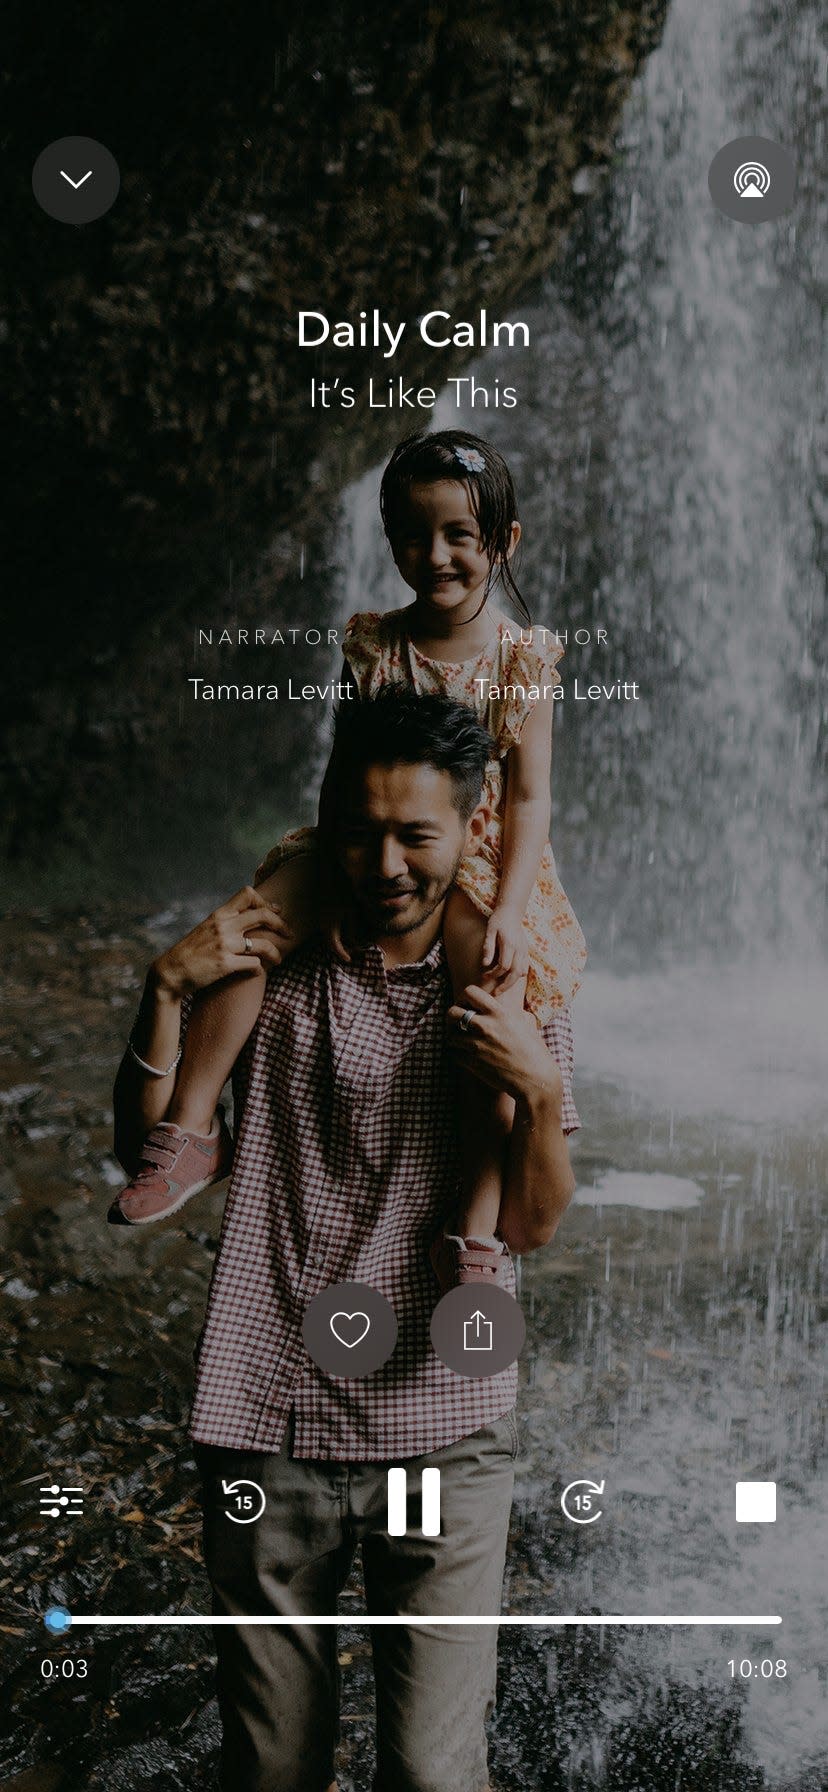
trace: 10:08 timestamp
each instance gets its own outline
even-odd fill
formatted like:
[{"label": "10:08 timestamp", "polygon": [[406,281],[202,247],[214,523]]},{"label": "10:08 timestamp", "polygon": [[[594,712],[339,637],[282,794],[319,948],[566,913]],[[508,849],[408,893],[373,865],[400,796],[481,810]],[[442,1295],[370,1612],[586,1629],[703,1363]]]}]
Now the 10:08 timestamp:
[{"label": "10:08 timestamp", "polygon": [[763,1658],[757,1661],[747,1657],[740,1660],[733,1658],[728,1661],[731,1679],[784,1679],[788,1676],[787,1661],[782,1658]]}]

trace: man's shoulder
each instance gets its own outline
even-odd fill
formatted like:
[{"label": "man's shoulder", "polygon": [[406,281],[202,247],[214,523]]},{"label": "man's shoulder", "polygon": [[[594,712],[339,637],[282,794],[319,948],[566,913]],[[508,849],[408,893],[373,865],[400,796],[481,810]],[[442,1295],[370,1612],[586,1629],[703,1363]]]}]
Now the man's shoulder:
[{"label": "man's shoulder", "polygon": [[305,986],[310,993],[318,981],[319,977],[328,971],[333,957],[332,949],[320,933],[313,936],[296,949],[279,965],[268,970],[264,1001],[278,1001],[289,989],[293,996]]},{"label": "man's shoulder", "polygon": [[[348,961],[344,961],[321,934],[309,940],[280,965],[269,972],[262,1007],[262,1014],[272,1016],[287,1008],[294,1012],[318,1012],[327,992],[332,989],[335,1002],[338,990],[356,986],[379,993],[384,985],[388,997],[392,989],[437,984],[445,988],[447,1001],[451,996],[443,939],[438,939],[423,958],[415,963],[388,969],[378,943],[351,950]],[[388,1024],[393,1028],[398,1003],[391,999],[388,1010]]]},{"label": "man's shoulder", "polygon": [[252,1067],[264,1055],[269,1060],[277,1040],[284,1037],[290,1059],[291,1041],[294,1046],[299,1035],[309,1040],[322,1031],[322,1021],[327,1007],[326,994],[330,952],[324,939],[315,937],[306,942],[280,964],[269,969],[257,1021],[237,1059],[234,1074],[241,1079],[241,1087],[245,1086]]}]

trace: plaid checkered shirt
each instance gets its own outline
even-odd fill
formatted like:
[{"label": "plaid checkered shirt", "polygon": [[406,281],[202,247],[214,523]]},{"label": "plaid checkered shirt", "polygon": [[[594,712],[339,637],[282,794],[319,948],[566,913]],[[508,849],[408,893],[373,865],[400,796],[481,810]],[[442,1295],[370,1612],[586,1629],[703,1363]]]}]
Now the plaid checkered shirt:
[{"label": "plaid checkered shirt", "polygon": [[[197,1377],[189,1433],[199,1442],[252,1451],[277,1451],[293,1414],[295,1456],[346,1461],[397,1460],[447,1446],[510,1410],[516,1396],[517,1366],[484,1380],[459,1377],[435,1355],[428,1331],[439,1291],[428,1261],[428,1246],[458,1195],[457,1081],[447,1046],[446,1013],[452,996],[440,941],[420,962],[388,970],[376,945],[344,965],[318,941],[302,949],[269,978],[258,1025],[237,1065],[235,1080],[236,1144],[234,1167],[197,1355]],[[305,1352],[301,1319],[311,1299],[325,1287],[340,1280],[366,1283],[391,1302],[399,1327],[395,1351],[381,1368],[364,1378],[340,1378],[324,1373]],[[543,1033],[563,1078],[565,1132],[579,1125],[572,1095],[573,1042],[569,1012],[562,1009]]]}]

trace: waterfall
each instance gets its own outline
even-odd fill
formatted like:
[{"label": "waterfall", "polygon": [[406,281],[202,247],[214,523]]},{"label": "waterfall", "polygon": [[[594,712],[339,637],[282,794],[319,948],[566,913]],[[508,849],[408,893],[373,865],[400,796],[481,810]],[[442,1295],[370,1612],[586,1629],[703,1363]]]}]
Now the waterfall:
[{"label": "waterfall", "polygon": [[[557,711],[553,836],[558,859],[598,959],[621,968],[772,951],[790,955],[813,951],[825,931],[826,829],[820,775],[826,735],[824,568],[820,564],[819,454],[826,455],[824,399],[819,380],[824,324],[817,265],[826,220],[815,177],[824,143],[825,56],[818,49],[818,10],[806,0],[773,7],[756,0],[673,0],[663,40],[630,94],[611,169],[577,178],[585,198],[565,255],[519,314],[531,323],[530,351],[484,355],[472,370],[482,385],[507,377],[519,390],[517,410],[457,409],[443,397],[433,423],[478,429],[496,442],[514,470],[526,535],[520,578],[535,620],[560,630],[607,628],[608,646],[569,647],[563,675],[639,681],[639,703],[562,704]],[[800,164],[797,206],[781,220],[751,226],[723,218],[708,197],[707,168],[718,147],[749,131],[772,135],[790,148]],[[406,598],[378,531],[378,467],[349,489],[344,501],[343,610],[398,605]]]}]

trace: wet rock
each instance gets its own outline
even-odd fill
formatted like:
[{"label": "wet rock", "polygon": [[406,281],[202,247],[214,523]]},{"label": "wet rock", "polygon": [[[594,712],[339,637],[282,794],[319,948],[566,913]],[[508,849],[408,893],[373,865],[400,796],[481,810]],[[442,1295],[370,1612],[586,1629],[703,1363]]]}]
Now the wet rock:
[{"label": "wet rock", "polygon": [[[188,820],[202,773],[201,731],[179,727],[183,642],[224,597],[229,550],[237,617],[297,611],[296,562],[319,560],[318,517],[389,442],[383,412],[331,416],[308,405],[310,376],[359,381],[389,370],[383,361],[297,347],[296,314],[309,298],[332,317],[354,317],[374,292],[393,316],[413,320],[425,297],[463,317],[471,307],[507,308],[550,266],[578,201],[572,177],[608,162],[620,109],[637,66],[658,39],[667,0],[603,0],[587,11],[571,0],[553,12],[540,0],[504,12],[499,0],[462,0],[451,6],[399,0],[387,16],[346,0],[314,9],[313,22],[266,7],[220,49],[154,4],[143,27],[166,51],[154,74],[152,119],[123,93],[117,123],[124,182],[91,264],[77,232],[52,237],[47,267],[40,256],[42,219],[24,193],[3,216],[20,276],[7,298],[7,328],[16,348],[8,371],[19,436],[6,499],[13,536],[5,560],[23,592],[37,540],[37,603],[18,605],[14,644],[18,665],[5,711],[8,878],[48,850],[50,876],[82,898],[92,860],[145,884],[148,864],[139,847],[141,811],[163,807],[170,876],[194,843]],[[130,53],[117,10],[90,29],[83,14],[87,82],[106,94]],[[64,67],[19,8],[15,61],[31,69],[45,111],[65,85]],[[439,387],[447,367],[409,328],[393,372]],[[273,759],[263,777],[246,751],[248,801],[273,793]],[[210,858],[234,861],[232,830],[219,825]],[[29,111],[6,120],[10,136],[32,141]],[[169,143],[187,142],[188,154],[170,156]],[[66,848],[55,872],[55,839]]]}]

